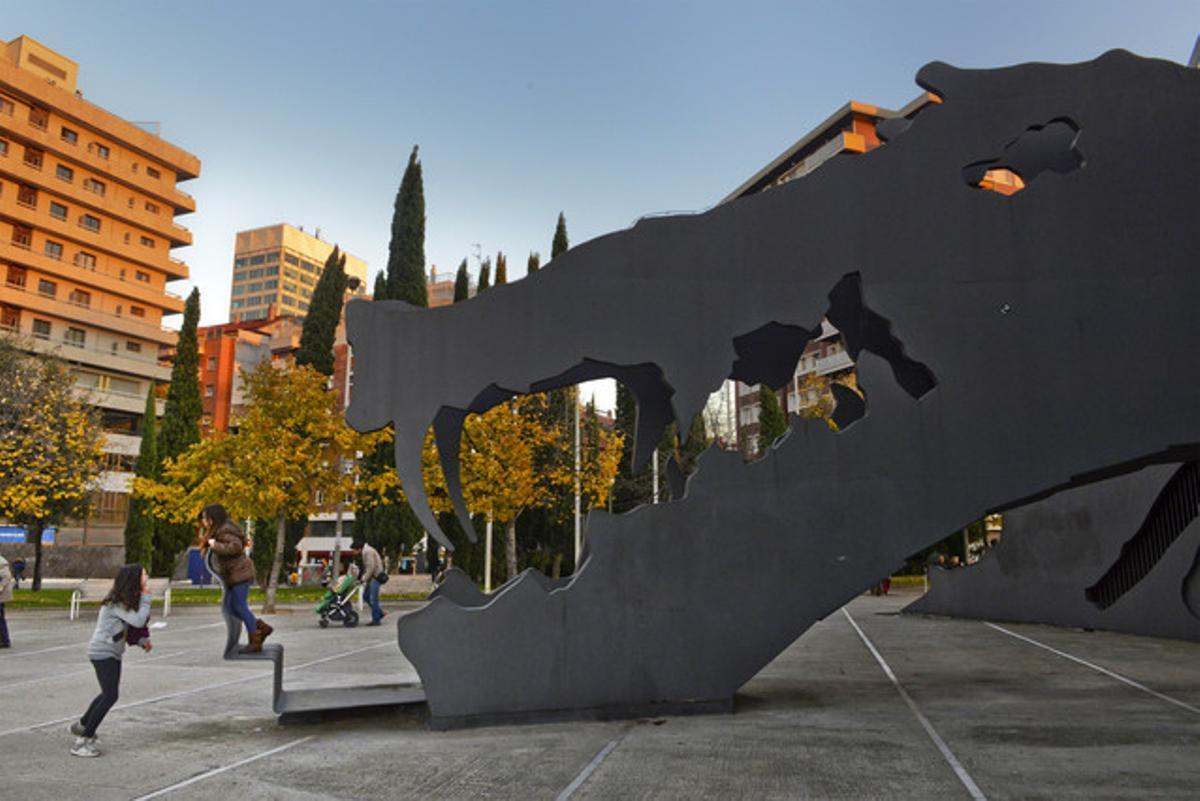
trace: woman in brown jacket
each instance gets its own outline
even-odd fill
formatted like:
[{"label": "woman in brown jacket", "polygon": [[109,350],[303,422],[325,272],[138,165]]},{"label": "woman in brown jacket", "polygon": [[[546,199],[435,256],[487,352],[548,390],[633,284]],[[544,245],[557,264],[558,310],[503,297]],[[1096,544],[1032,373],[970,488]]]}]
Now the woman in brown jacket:
[{"label": "woman in brown jacket", "polygon": [[248,644],[242,652],[251,653],[262,652],[263,641],[272,633],[273,628],[253,615],[247,603],[250,586],[255,577],[253,564],[245,552],[247,538],[240,528],[229,518],[224,507],[218,504],[212,504],[203,509],[200,516],[202,535],[207,541],[208,548],[217,555],[216,562],[217,569],[226,587],[223,599],[224,610],[243,621],[248,635]]}]

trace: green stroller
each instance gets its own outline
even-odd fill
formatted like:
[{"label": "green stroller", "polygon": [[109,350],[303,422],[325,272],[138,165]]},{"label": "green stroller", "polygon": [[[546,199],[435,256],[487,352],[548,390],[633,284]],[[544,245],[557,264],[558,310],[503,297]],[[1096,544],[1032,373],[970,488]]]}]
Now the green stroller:
[{"label": "green stroller", "polygon": [[359,619],[358,613],[353,607],[351,599],[358,582],[355,577],[347,574],[338,583],[335,588],[331,588],[327,590],[320,603],[314,610],[319,616],[319,627],[328,628],[330,621],[341,622],[345,628],[352,628],[358,625]]}]

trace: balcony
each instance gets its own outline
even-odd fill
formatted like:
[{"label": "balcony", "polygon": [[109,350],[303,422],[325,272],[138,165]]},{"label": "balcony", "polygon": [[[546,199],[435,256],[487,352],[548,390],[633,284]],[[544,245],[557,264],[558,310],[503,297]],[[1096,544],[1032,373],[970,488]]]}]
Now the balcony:
[{"label": "balcony", "polygon": [[[36,352],[56,356],[65,360],[82,364],[104,370],[132,375],[165,382],[170,380],[171,366],[160,362],[155,356],[136,354],[120,351],[114,352],[110,349],[85,346],[81,347],[69,345],[40,337],[31,337],[29,341]],[[141,411],[146,399],[142,395],[137,402],[142,405],[130,411]]]},{"label": "balcony", "polygon": [[6,283],[0,294],[0,298],[19,306],[57,318],[76,321],[96,327],[169,345],[175,344],[178,335],[177,331],[132,317],[74,305],[68,301]]}]

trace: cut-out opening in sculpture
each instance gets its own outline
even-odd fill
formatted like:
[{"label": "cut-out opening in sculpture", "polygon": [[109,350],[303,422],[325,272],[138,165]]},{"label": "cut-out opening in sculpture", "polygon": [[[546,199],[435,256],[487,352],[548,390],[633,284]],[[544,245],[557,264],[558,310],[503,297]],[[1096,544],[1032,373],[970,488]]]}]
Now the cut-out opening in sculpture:
[{"label": "cut-out opening in sculpture", "polygon": [[1055,119],[1043,125],[1030,126],[1022,134],[1005,145],[1000,155],[976,161],[965,166],[962,171],[964,181],[971,187],[991,191],[1004,196],[1011,196],[1023,190],[1042,173],[1048,170],[1061,174],[1073,172],[1084,165],[1085,160],[1077,145],[1081,129],[1070,119],[1064,117]]},{"label": "cut-out opening in sculpture", "polygon": [[[1122,546],[1119,557],[1097,582],[1085,590],[1085,597],[1100,609],[1107,609],[1146,577],[1162,558],[1168,549],[1200,513],[1200,462],[1192,461],[1181,466],[1167,483],[1151,507],[1145,519],[1132,538]],[[1182,587],[1185,602],[1194,616],[1200,617],[1200,608],[1194,608],[1189,602],[1192,595],[1190,589],[1191,573]]]}]

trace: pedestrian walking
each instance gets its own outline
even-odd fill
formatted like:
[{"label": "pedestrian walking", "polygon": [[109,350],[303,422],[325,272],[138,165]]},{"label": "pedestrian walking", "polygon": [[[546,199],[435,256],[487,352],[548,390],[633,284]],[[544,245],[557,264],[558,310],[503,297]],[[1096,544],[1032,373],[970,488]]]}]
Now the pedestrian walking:
[{"label": "pedestrian walking", "polygon": [[203,509],[200,516],[202,535],[209,549],[217,555],[216,566],[226,588],[222,601],[224,611],[243,621],[248,637],[248,644],[241,649],[243,653],[257,653],[262,651],[263,641],[274,631],[272,627],[254,616],[248,605],[248,592],[255,577],[253,563],[246,554],[248,542],[246,535],[229,517],[224,507],[219,504],[211,504]]},{"label": "pedestrian walking", "polygon": [[[130,627],[141,628],[146,625],[150,612],[151,597],[148,590],[148,577],[140,564],[129,564],[120,569],[110,590],[101,604],[96,627],[88,647],[88,656],[94,668],[101,690],[80,719],[70,724],[69,730],[76,738],[70,754],[81,757],[98,757],[101,753],[96,745],[96,732],[104,718],[118,698],[122,659],[126,647],[127,633]],[[138,643],[147,653],[153,648],[149,638],[145,636]]]},{"label": "pedestrian walking", "polygon": [[5,603],[13,601],[13,589],[15,581],[13,574],[6,559],[0,554],[0,648],[11,648],[11,642],[5,616]]},{"label": "pedestrian walking", "polygon": [[364,540],[361,544],[362,579],[365,583],[365,599],[372,611],[372,621],[365,625],[378,626],[385,615],[379,603],[379,597],[381,584],[388,579],[384,568],[383,561],[378,551]]}]

